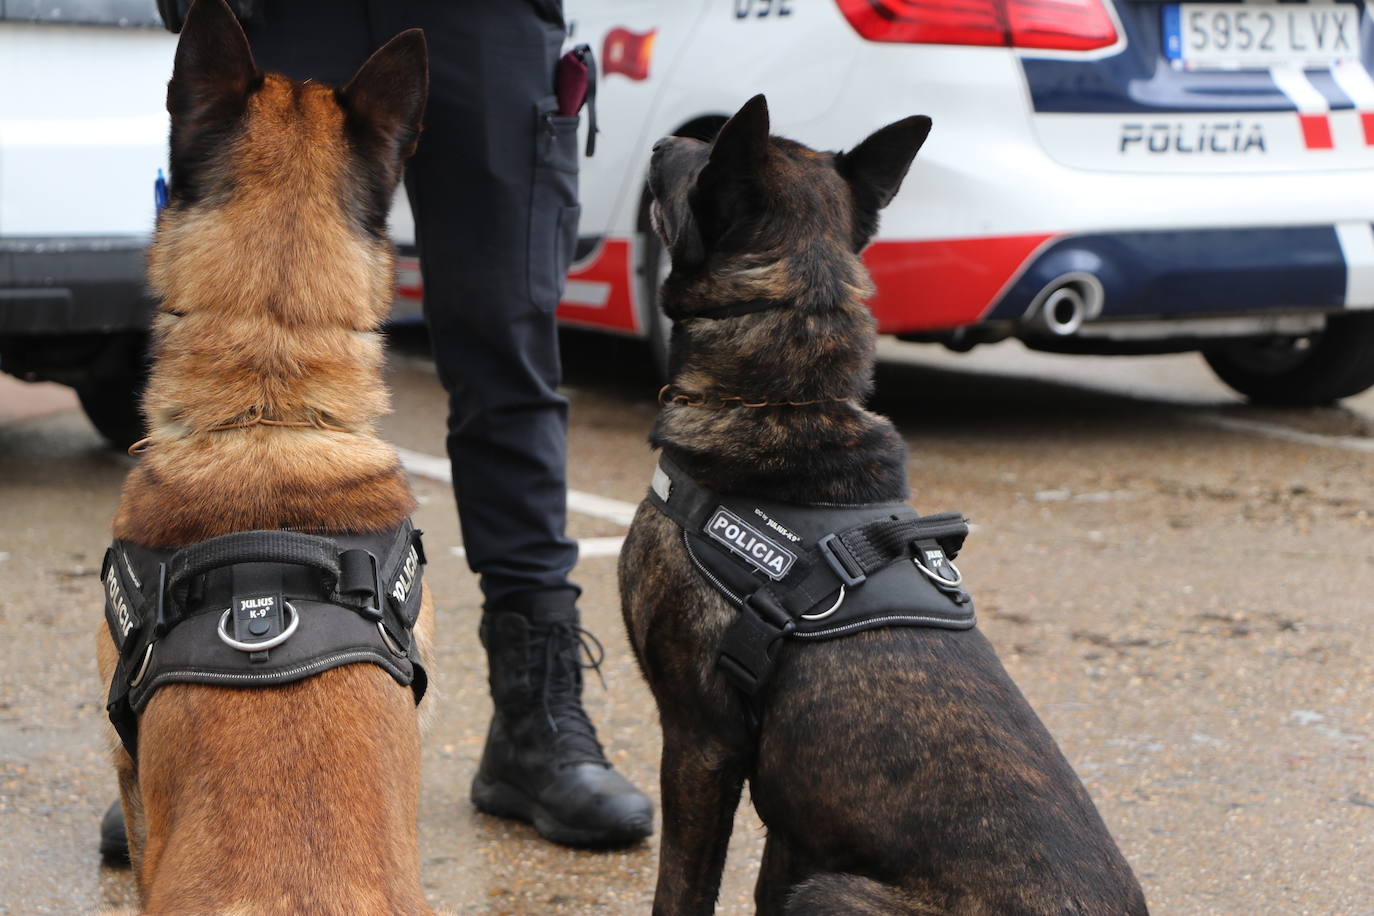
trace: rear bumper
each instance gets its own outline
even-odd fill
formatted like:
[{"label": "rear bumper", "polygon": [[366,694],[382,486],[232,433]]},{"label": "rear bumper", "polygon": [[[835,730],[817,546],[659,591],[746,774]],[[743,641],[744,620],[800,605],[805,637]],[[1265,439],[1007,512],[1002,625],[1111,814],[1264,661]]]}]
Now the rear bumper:
[{"label": "rear bumper", "polygon": [[0,239],[0,335],[46,335],[147,329],[153,305],[145,280],[146,237],[25,238]]},{"label": "rear bumper", "polygon": [[[864,121],[843,128],[850,137],[918,110],[933,116],[936,126],[893,204],[884,212],[879,237],[864,255],[879,289],[871,303],[884,333],[919,333],[1023,318],[1046,283],[1067,272],[1089,273],[1104,287],[1101,320],[1225,316],[1245,312],[1308,313],[1374,306],[1374,147],[1366,146],[1356,111],[1344,111],[1334,120],[1338,149],[1294,152],[1290,158],[1275,140],[1280,126],[1300,145],[1302,135],[1296,111],[1264,116],[1283,120],[1267,134],[1265,151],[1216,153],[1216,162],[1192,151],[1199,141],[1188,135],[1164,152],[1150,154],[1149,137],[1122,150],[1121,133],[1141,118],[1138,113],[1053,115],[1035,113],[1020,59],[1012,51],[924,48],[919,56],[899,47],[865,49],[864,63],[846,88],[846,100]],[[1068,164],[1043,142],[1044,121],[1052,117],[1075,119],[1079,164]],[[883,100],[867,106],[853,104],[858,99]]]},{"label": "rear bumper", "polygon": [[1104,294],[1103,319],[1134,319],[1219,315],[1278,310],[1333,310],[1370,305],[1370,291],[1349,279],[1351,261],[1357,256],[1342,246],[1354,247],[1362,229],[1367,252],[1374,255],[1374,231],[1369,223],[1356,225],[1118,233],[1067,236],[1048,243],[1033,257],[984,320],[1020,320],[1038,294],[1059,278],[1073,273],[1090,274],[1101,282]]},{"label": "rear bumper", "polygon": [[870,303],[883,332],[904,333],[996,322],[1012,327],[1029,318],[1042,297],[1066,278],[1091,276],[1101,288],[1102,302],[1092,319],[1106,321],[1216,317],[1256,313],[1319,313],[1374,307],[1374,224],[1364,221],[1327,225],[1228,229],[1167,230],[1059,235],[1030,235],[930,241],[879,241],[864,254],[879,290]]}]

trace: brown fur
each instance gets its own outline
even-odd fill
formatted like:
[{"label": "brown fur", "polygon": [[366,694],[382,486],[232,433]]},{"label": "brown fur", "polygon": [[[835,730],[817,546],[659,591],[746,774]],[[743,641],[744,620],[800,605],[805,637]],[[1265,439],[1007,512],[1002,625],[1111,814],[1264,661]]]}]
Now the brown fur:
[{"label": "brown fur", "polygon": [[[896,626],[823,642],[786,641],[756,709],[759,725],[752,731],[743,697],[716,665],[725,632],[740,613],[690,564],[678,526],[646,501],[638,510],[620,557],[622,608],[631,644],[656,700],[663,729],[662,838],[654,911],[657,916],[703,916],[712,912],[743,781],[769,833],[754,897],[761,915],[908,914],[912,916],[1143,916],[1145,898],[1081,783],[980,632]],[[859,406],[872,385],[873,321],[859,299],[867,284],[858,258],[931,124],[914,117],[880,130],[850,153],[824,155],[767,134],[767,108],[758,96],[727,124],[711,147],[682,137],[659,141],[651,169],[655,225],[674,257],[663,291],[663,308],[678,321],[672,341],[673,388],[775,402],[841,398],[802,407],[704,409],[670,403],[660,414],[650,440],[702,486],[721,493],[806,504],[887,502],[907,499],[906,448],[891,422]],[[722,319],[693,317],[722,306],[758,298],[777,300],[772,310]]]},{"label": "brown fur", "polygon": [[[160,220],[149,261],[150,279],[163,304],[156,320],[156,359],[144,404],[151,446],[126,481],[113,527],[115,537],[156,547],[174,547],[241,530],[284,527],[323,531],[372,531],[398,524],[415,505],[395,452],[375,435],[374,422],[387,408],[378,325],[389,309],[394,268],[389,244],[351,218],[349,196],[361,194],[357,148],[346,140],[344,106],[334,89],[268,74],[253,84],[224,141],[181,156],[205,125],[177,106],[179,89],[195,99],[227,90],[195,70],[197,48],[227,57],[248,52],[240,29],[220,0],[200,0],[188,19],[169,96],[173,117],[173,200]],[[342,667],[285,687],[246,690],[182,684],[161,687],[141,715],[137,764],[110,735],[136,874],[147,914],[430,914],[421,889],[415,825],[419,790],[419,724],[412,693],[375,665]],[[260,425],[209,431],[256,412],[288,422],[321,422],[320,427]],[[421,657],[428,656],[434,612],[426,590],[416,634]],[[102,627],[98,656],[107,683],[116,663],[113,644]],[[392,56],[424,54],[417,32],[393,42]]]}]

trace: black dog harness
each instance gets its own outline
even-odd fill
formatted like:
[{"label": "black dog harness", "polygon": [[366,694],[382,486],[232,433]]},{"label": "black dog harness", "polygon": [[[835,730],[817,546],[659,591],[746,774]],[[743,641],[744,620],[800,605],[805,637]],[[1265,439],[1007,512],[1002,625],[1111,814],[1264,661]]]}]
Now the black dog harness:
[{"label": "black dog harness", "polygon": [[271,686],[298,681],[336,667],[361,662],[377,664],[414,692],[417,704],[425,691],[428,676],[411,651],[421,596],[420,580],[425,559],[420,533],[408,521],[379,533],[318,536],[279,530],[250,531],[226,535],[179,549],[153,549],[116,539],[106,552],[102,568],[107,623],[120,655],[108,696],[107,713],[131,757],[137,758],[137,718],[157,688],[170,683],[195,683],[237,687]]},{"label": "black dog harness", "polygon": [[779,640],[828,640],[879,627],[918,626],[960,630],[976,624],[972,600],[961,586],[962,577],[953,563],[969,530],[959,512],[922,516],[905,503],[850,505],[798,505],[716,494],[699,486],[665,457],[661,457],[648,495],[653,504],[682,528],[684,545],[695,568],[741,612],[723,637],[717,664],[740,690],[752,699],[761,691],[776,664]]}]

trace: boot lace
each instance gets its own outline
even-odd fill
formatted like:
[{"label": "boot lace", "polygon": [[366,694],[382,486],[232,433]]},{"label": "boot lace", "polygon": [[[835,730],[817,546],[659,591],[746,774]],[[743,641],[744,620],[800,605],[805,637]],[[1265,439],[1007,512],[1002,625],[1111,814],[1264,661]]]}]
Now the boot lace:
[{"label": "boot lace", "polygon": [[594,670],[604,689],[605,683],[601,670],[605,652],[604,647],[594,634],[574,622],[551,624],[546,642],[543,698],[543,708],[553,734],[561,768],[586,761],[609,767],[595,729],[581,703],[582,671]]}]

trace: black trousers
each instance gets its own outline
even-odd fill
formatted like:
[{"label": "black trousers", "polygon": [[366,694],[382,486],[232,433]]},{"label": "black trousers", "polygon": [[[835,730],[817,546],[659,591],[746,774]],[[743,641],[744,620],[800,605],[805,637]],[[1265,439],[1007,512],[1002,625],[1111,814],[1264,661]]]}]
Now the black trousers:
[{"label": "black trousers", "polygon": [[425,127],[405,180],[415,220],[424,287],[424,306],[438,370],[450,402],[447,442],[466,553],[490,606],[517,592],[567,588],[578,548],[565,534],[567,401],[556,392],[561,372],[554,313],[575,247],[578,216],[576,118],[557,117],[553,75],[565,33],[559,0],[264,0],[262,18],[245,26],[260,69],[343,86],[372,51],[406,27],[424,28],[429,50],[430,84]]}]

